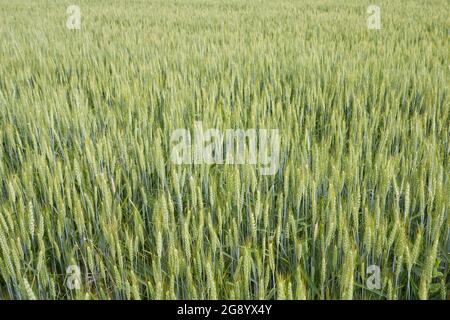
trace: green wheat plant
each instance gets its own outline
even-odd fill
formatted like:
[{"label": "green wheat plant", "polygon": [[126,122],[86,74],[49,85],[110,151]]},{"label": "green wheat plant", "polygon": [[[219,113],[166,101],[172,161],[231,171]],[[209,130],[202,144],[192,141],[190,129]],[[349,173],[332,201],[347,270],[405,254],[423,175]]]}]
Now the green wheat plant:
[{"label": "green wheat plant", "polygon": [[[0,299],[440,299],[449,299],[450,267],[450,189],[449,142],[450,132],[448,18],[445,1],[376,1],[381,8],[382,30],[367,29],[367,1],[211,0],[104,1],[0,0]],[[256,164],[177,164],[171,161],[171,133],[178,128],[192,129],[197,120],[206,128],[229,129],[278,129],[280,137],[279,167],[274,175],[261,175]],[[66,29],[66,8],[74,3],[81,8],[81,30]],[[369,266],[379,267],[379,286],[372,288]]]}]

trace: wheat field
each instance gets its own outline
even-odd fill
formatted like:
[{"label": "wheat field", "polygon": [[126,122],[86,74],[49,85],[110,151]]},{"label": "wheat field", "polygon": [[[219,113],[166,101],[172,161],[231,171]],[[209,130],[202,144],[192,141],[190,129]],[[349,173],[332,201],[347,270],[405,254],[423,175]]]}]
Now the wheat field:
[{"label": "wheat field", "polygon": [[[357,0],[276,0],[223,1],[215,0],[96,0],[50,1],[0,0],[0,299],[449,299],[450,265],[449,211],[450,193],[448,3],[443,0],[376,0],[381,10],[381,30],[369,30],[367,8],[372,2]],[[176,164],[170,161],[172,131],[178,128],[192,129],[196,120],[209,128],[255,128],[278,129],[280,134],[279,167],[274,175],[260,175],[256,165]],[[81,30],[69,30],[66,25],[68,5],[78,5],[81,10]],[[368,285],[373,279],[368,267],[378,268],[379,284],[374,288]]]}]

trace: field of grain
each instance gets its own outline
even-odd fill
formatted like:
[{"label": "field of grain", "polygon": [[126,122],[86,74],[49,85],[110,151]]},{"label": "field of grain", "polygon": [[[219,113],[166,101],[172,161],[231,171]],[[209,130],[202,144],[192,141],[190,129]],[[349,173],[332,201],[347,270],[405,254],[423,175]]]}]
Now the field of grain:
[{"label": "field of grain", "polygon": [[[363,1],[359,0],[267,0],[231,1],[207,0],[96,0],[50,1],[0,0],[0,299],[449,299],[450,274],[449,238],[450,170],[450,138],[448,1],[442,0]],[[256,165],[176,164],[171,161],[171,133],[178,128],[192,129],[196,120],[208,128],[279,129],[280,139],[279,167],[274,175],[260,175]],[[371,3],[381,7],[381,30],[368,30],[367,8]],[[66,25],[69,4],[81,8],[81,30],[69,30]],[[375,285],[372,270],[379,270],[379,284]]]}]

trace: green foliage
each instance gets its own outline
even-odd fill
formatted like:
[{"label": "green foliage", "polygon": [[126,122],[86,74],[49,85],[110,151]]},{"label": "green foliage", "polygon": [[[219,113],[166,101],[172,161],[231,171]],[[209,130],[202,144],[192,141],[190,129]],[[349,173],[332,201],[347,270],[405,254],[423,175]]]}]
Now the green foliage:
[{"label": "green foliage", "polygon": [[[262,0],[78,1],[82,15],[81,31],[65,28],[67,3],[52,1],[0,1],[0,299],[420,299],[447,299],[449,284],[449,132],[447,15],[445,1],[380,1],[382,30],[367,30],[367,1],[270,1]],[[280,169],[275,176],[261,176],[253,165],[174,165],[170,160],[170,135],[175,128],[192,128],[197,119],[210,128],[256,128],[279,129],[281,137]],[[381,268],[381,290],[371,290],[366,285],[366,266],[377,265]],[[80,290],[68,289],[66,268],[78,264],[82,275]]]}]

